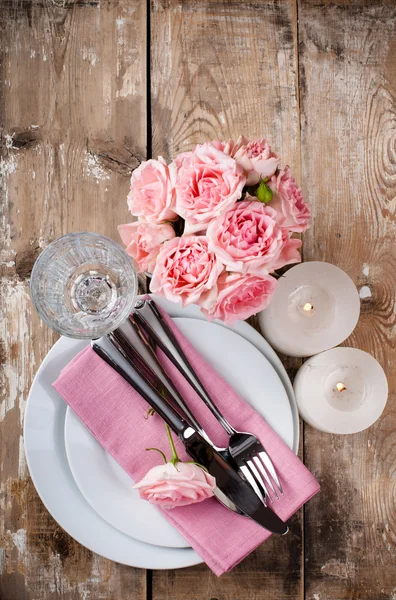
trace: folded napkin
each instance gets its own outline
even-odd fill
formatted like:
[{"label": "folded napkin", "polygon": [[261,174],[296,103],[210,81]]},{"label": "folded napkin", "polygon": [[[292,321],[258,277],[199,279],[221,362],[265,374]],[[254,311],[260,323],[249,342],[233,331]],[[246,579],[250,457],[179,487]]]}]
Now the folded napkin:
[{"label": "folded napkin", "polygon": [[[147,418],[148,405],[139,394],[101,359],[91,348],[87,347],[74,358],[62,371],[54,386],[57,391],[75,412],[101,444],[135,481],[139,481],[153,466],[160,464],[159,453],[145,451],[149,447],[160,447],[169,458],[170,454],[163,421],[157,415]],[[164,317],[169,324],[196,372],[219,408],[236,429],[253,433],[260,439],[267,450],[281,478],[284,494],[271,508],[285,521],[311,497],[319,491],[319,486],[314,477],[258,413],[249,406],[212,368],[185,338],[170,317],[164,313]],[[213,497],[197,504],[162,511],[218,577],[231,569],[272,534],[251,520],[233,513],[224,507]],[[161,354],[160,358],[175,384],[212,440],[218,445],[227,446],[227,435],[202,401],[166,357]],[[189,460],[180,441],[176,439],[176,447],[181,460]]]}]

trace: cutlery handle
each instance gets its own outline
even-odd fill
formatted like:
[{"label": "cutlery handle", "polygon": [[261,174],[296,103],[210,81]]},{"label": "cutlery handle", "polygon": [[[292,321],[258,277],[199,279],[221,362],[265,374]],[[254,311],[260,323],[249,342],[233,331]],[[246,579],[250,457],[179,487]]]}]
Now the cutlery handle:
[{"label": "cutlery handle", "polygon": [[160,394],[153,390],[151,386],[145,381],[139,373],[125,358],[118,349],[117,361],[113,358],[110,346],[114,349],[116,346],[104,338],[91,341],[92,348],[100,357],[120,375],[138,392],[169,426],[178,436],[182,436],[184,432],[190,425],[183,419],[177,413]]},{"label": "cutlery handle", "polygon": [[173,333],[163,318],[154,301],[150,300],[138,300],[132,313],[138,323],[145,329],[147,333],[155,342],[180,372],[187,380],[229,435],[232,435],[235,431],[222,414],[212,400],[193,368]]},{"label": "cutlery handle", "polygon": [[110,334],[110,339],[114,338],[128,358],[138,370],[140,374],[155,391],[160,391],[161,395],[166,397],[167,400],[176,404],[181,412],[181,416],[187,420],[189,424],[210,442],[209,438],[175,387],[162,366],[155,352],[146,337],[145,332],[132,316],[121,326]]}]

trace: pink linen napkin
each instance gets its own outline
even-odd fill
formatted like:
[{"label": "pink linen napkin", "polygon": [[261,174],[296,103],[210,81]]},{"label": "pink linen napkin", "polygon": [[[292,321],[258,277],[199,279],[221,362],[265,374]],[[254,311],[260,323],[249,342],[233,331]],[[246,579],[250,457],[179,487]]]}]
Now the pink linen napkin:
[{"label": "pink linen napkin", "polygon": [[[163,422],[157,415],[147,418],[148,405],[139,394],[87,346],[66,366],[53,386],[75,412],[101,444],[136,482],[142,479],[148,470],[159,463],[159,453],[144,451],[149,447],[159,447],[169,458],[170,454]],[[313,476],[258,413],[249,406],[213,369],[186,339],[169,316],[163,314],[199,377],[204,383],[215,403],[237,430],[252,432],[259,438],[268,452],[281,478],[284,494],[272,507],[283,520],[287,520],[309,499],[319,491],[319,485]],[[230,570],[272,534],[247,518],[235,514],[223,507],[214,497],[197,504],[163,511],[166,517],[179,531],[217,576]],[[161,359],[167,371],[212,440],[219,446],[227,446],[227,435],[201,400],[166,357],[161,355]],[[182,445],[177,438],[176,445],[180,460],[191,460],[186,454]]]}]

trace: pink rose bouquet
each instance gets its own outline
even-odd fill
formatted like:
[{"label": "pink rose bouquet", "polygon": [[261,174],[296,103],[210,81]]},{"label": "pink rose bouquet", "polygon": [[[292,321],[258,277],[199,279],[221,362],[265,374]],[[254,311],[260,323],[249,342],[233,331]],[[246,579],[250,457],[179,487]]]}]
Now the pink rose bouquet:
[{"label": "pink rose bouquet", "polygon": [[276,270],[301,260],[299,252],[301,241],[293,235],[304,232],[309,226],[311,212],[289,168],[280,166],[280,159],[265,139],[251,140],[241,137],[236,141],[221,142],[217,141],[197,145],[192,151],[180,153],[169,166],[162,157],[143,162],[132,174],[128,205],[131,213],[138,220],[118,227],[127,252],[134,260],[138,271],[152,273],[151,291],[183,305],[197,303],[208,319],[218,318],[228,324],[233,324],[240,319],[245,319],[268,306],[276,287]]}]

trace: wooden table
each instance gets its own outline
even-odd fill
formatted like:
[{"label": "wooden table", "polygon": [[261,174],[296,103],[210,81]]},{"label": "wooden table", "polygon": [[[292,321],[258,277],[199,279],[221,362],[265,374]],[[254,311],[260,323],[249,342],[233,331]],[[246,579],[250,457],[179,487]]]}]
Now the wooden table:
[{"label": "wooden table", "polygon": [[[395,506],[396,424],[395,210],[396,204],[396,6],[395,1],[237,0],[0,0],[1,59],[0,68],[1,170],[1,260],[0,359],[2,370],[0,417],[0,596],[2,600],[248,600],[396,600],[396,510]],[[353,436],[332,436],[303,425],[300,455],[322,484],[322,492],[291,520],[291,533],[284,538],[273,537],[234,570],[218,579],[204,565],[177,571],[146,572],[112,563],[79,545],[61,529],[44,508],[29,477],[23,451],[22,427],[25,403],[34,374],[56,337],[32,312],[28,291],[30,271],[38,253],[53,239],[69,231],[90,230],[117,237],[116,224],[128,221],[126,199],[130,174],[146,156],[162,155],[167,159],[206,139],[236,137],[240,134],[267,136],[294,170],[313,209],[313,225],[304,237],[304,260],[324,260],[342,267],[354,280],[360,291],[362,312],[359,324],[347,343],[371,352],[386,370],[390,385],[389,403],[381,419],[367,431]],[[299,365],[288,361],[292,376]]]}]

